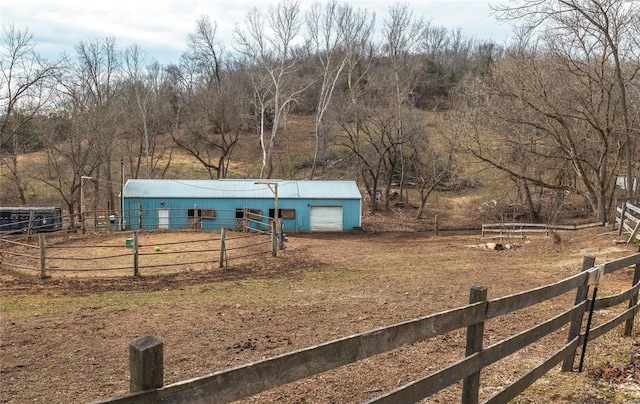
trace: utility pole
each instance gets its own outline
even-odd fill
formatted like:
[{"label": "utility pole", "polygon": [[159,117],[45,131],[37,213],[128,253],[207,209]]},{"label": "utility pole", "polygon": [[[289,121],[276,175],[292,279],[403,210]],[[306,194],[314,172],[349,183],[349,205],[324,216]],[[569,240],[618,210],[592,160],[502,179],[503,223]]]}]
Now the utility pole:
[{"label": "utility pole", "polygon": [[124,231],[124,195],[125,175],[124,170],[125,166],[124,159],[121,159],[120,164],[121,162],[121,176],[120,209],[119,231]]},{"label": "utility pole", "polygon": [[277,256],[277,250],[280,248],[278,239],[281,239],[280,228],[279,212],[278,205],[278,182],[256,182],[256,184],[267,185],[274,195],[274,214],[273,231],[273,235],[272,256]]}]

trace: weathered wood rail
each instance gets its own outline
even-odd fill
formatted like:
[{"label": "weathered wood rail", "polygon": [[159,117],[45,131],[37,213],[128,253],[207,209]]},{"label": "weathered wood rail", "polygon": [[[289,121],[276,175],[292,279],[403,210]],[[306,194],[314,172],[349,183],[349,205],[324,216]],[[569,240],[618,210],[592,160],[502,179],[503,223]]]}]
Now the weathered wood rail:
[{"label": "weathered wood rail", "polygon": [[[133,276],[140,276],[140,269],[147,270],[168,266],[165,262],[156,263],[144,262],[147,257],[172,254],[171,255],[191,256],[180,260],[174,260],[170,266],[210,264],[217,261],[220,268],[228,266],[230,261],[257,255],[264,255],[273,250],[273,234],[270,239],[267,232],[255,231],[228,235],[227,228],[221,228],[219,238],[216,231],[202,231],[203,238],[183,241],[159,242],[144,245],[139,242],[139,231],[134,231],[126,241],[129,248],[125,248],[125,244],[89,244],[83,245],[55,244],[47,245],[44,234],[39,232],[37,245],[0,237],[0,265],[28,272],[39,272],[40,278],[45,279],[55,273],[76,272],[132,271]],[[58,254],[48,254],[51,250],[111,250],[115,253],[108,253],[98,256],[89,256],[76,252],[64,255]],[[184,247],[173,251],[161,251],[165,246],[190,245],[196,243],[208,243],[206,247],[197,249]],[[20,263],[15,263],[13,259],[7,259],[3,257],[21,257]],[[141,247],[153,247],[158,247],[151,251],[141,251]],[[104,266],[95,266],[96,262],[104,263]],[[27,252],[17,251],[19,247]],[[145,232],[147,236],[153,232]]]},{"label": "weathered wood rail", "polygon": [[[564,280],[527,291],[487,301],[487,288],[475,285],[471,290],[469,305],[339,339],[193,379],[162,386],[162,364],[152,358],[162,358],[160,341],[147,336],[131,345],[130,364],[132,375],[147,374],[147,379],[156,381],[147,385],[131,382],[131,394],[99,402],[102,403],[226,403],[395,349],[407,344],[415,343],[465,327],[467,331],[467,344],[464,358],[438,371],[374,399],[369,403],[406,403],[420,401],[457,382],[463,380],[462,403],[479,403],[480,370],[518,351],[569,324],[569,333],[566,344],[537,366],[499,392],[487,399],[485,403],[507,403],[562,361],[564,370],[572,370],[575,356],[578,348],[625,323],[625,335],[632,335],[634,319],[638,312],[638,292],[640,288],[640,253],[593,267],[596,258],[586,256],[580,273]],[[574,290],[576,294],[575,304],[551,318],[543,321],[529,329],[488,346],[484,346],[484,322],[549,300]],[[618,294],[595,300],[587,298],[589,289],[596,290],[601,277],[634,265],[632,287]],[[588,310],[600,310],[625,303],[629,305],[618,314],[592,329],[582,327],[584,314]],[[134,346],[149,345],[149,341],[153,341],[146,355],[134,350]]]},{"label": "weathered wood rail", "polygon": [[616,215],[615,219],[615,223],[618,227],[618,234],[621,235],[623,231],[630,235],[627,243],[632,242],[635,238],[640,239],[640,208],[628,202],[624,202],[622,206],[616,208],[616,212],[620,215]]},{"label": "weathered wood rail", "polygon": [[509,239],[516,238],[524,238],[528,236],[541,235],[548,237],[551,233],[558,232],[565,232],[593,227],[602,226],[602,223],[594,223],[579,225],[555,225],[540,223],[523,223],[514,222],[510,223],[490,223],[482,225],[482,239],[489,238]]}]

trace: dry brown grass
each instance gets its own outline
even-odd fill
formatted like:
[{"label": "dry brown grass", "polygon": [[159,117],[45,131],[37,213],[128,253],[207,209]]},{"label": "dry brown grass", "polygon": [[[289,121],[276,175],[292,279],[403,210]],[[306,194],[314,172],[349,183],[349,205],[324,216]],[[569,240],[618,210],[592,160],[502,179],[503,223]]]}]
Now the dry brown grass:
[{"label": "dry brown grass", "polygon": [[[636,249],[590,230],[563,235],[561,246],[546,238],[532,239],[514,250],[497,252],[472,247],[480,242],[478,234],[433,236],[433,231],[383,231],[352,234],[291,234],[286,250],[276,259],[265,253],[222,271],[207,264],[175,270],[171,254],[154,256],[151,249],[149,258],[166,261],[166,267],[144,272],[142,277],[122,276],[94,277],[81,273],[40,280],[4,271],[0,279],[2,343],[0,347],[0,401],[10,403],[42,400],[53,403],[82,402],[123,394],[128,390],[127,347],[136,338],[152,334],[165,343],[165,383],[171,383],[330,340],[466,304],[469,287],[473,284],[488,285],[490,299],[549,283],[578,272],[584,254],[596,255],[598,262],[631,254]],[[251,397],[244,402],[361,402],[431,372],[464,354],[464,333],[456,332],[404,348]],[[589,376],[606,362],[621,363],[631,355],[640,335],[637,331],[632,339],[624,339],[615,334],[590,345],[585,374],[550,374],[520,397],[518,402],[557,402],[580,403],[594,395],[602,402],[619,403],[638,397],[631,386],[607,382],[606,390],[598,386],[602,381]],[[482,372],[484,398],[545,357],[567,335],[563,332]],[[487,324],[487,342],[521,331],[574,298],[570,296]],[[151,232],[143,234],[144,251],[169,240],[203,239],[203,233],[186,232]],[[602,296],[631,284],[630,272],[615,275],[602,288]],[[121,234],[68,240],[70,246],[76,243],[120,243]],[[428,402],[459,402],[459,386],[452,386]],[[378,226],[366,220],[365,229]]]}]

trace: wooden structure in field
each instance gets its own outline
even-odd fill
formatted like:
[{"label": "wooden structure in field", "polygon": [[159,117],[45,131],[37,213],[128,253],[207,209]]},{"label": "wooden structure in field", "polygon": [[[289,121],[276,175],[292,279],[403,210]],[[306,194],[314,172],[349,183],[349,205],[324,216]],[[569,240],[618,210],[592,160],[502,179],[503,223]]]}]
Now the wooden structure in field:
[{"label": "wooden structure in field", "polygon": [[522,239],[538,235],[542,235],[546,237],[553,233],[559,233],[601,226],[601,223],[591,223],[579,225],[555,225],[543,223],[521,223],[514,222],[510,223],[496,223],[482,224],[481,239],[492,239],[499,238],[502,243],[502,239],[513,239],[517,238]]},{"label": "wooden structure in field", "polygon": [[622,235],[624,231],[625,233],[630,235],[627,241],[629,243],[636,239],[640,240],[640,207],[627,201],[624,201],[621,207],[617,207],[616,210],[615,225],[618,226],[618,234]]}]

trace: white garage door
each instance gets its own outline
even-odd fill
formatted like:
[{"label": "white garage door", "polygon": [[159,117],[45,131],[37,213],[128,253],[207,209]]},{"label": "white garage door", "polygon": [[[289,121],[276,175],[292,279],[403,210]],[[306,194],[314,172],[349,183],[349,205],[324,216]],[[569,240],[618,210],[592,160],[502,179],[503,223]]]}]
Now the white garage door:
[{"label": "white garage door", "polygon": [[315,231],[342,231],[343,229],[342,225],[343,221],[343,211],[341,206],[310,206],[310,230]]}]

